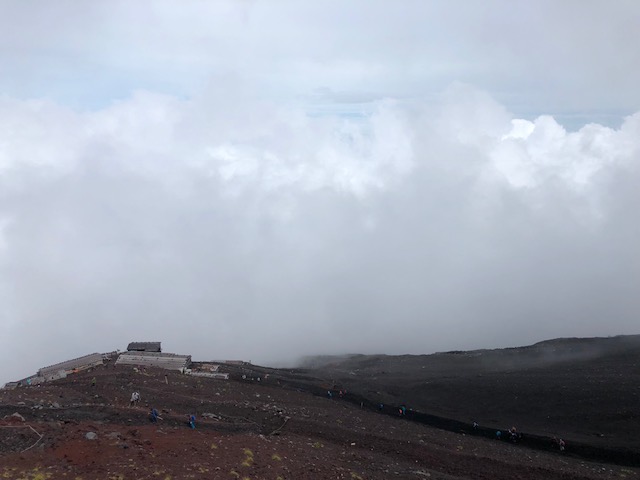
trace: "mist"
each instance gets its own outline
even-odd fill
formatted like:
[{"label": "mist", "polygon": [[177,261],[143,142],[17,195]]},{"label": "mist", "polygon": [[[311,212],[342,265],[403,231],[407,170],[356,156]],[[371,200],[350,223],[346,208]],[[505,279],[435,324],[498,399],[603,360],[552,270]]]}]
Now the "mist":
[{"label": "mist", "polygon": [[[147,65],[132,66],[149,41],[142,26],[130,58],[118,42],[108,56],[103,44],[72,48],[67,36],[98,25],[133,35],[126,27],[137,15],[122,4],[102,23],[86,12],[67,21],[70,30],[52,34],[58,50],[84,58],[98,51],[95,68],[129,72],[125,86],[117,75],[96,85],[79,70],[58,68],[59,54],[48,63],[19,64],[13,81],[0,84],[0,383],[29,375],[40,367],[89,353],[125,349],[129,341],[162,341],[163,351],[190,354],[197,360],[240,359],[268,365],[290,364],[303,355],[355,353],[415,353],[524,345],[555,337],[637,334],[640,305],[640,216],[640,100],[636,88],[604,89],[605,80],[587,74],[599,67],[578,54],[552,79],[570,93],[561,99],[556,88],[542,88],[534,71],[544,56],[537,50],[530,63],[511,62],[509,88],[471,66],[434,75],[386,76],[400,62],[405,72],[426,47],[423,39],[398,59],[396,40],[388,45],[390,61],[358,41],[341,54],[361,62],[366,74],[344,59],[330,63],[350,22],[338,29],[331,47],[311,41],[261,62],[272,38],[254,55],[249,47],[258,36],[251,20],[268,14],[261,2],[230,7],[233,25],[246,26],[235,61],[223,56],[214,63],[199,44],[175,42]],[[477,30],[435,60],[468,59]],[[165,85],[152,80],[162,62],[190,51],[193,55],[176,64],[181,76],[165,66]],[[582,93],[570,87],[576,70],[585,74]],[[636,54],[621,41],[614,45],[625,59]],[[302,33],[285,20],[284,38]],[[74,95],[64,79],[71,75],[81,86]],[[16,41],[23,50],[40,52],[21,36]],[[183,13],[197,18],[196,2]],[[218,37],[233,43],[229,28]],[[594,19],[589,17],[578,26],[585,29]],[[406,19],[390,19],[397,29]],[[603,63],[614,61],[598,50]],[[373,79],[360,89],[362,76]],[[361,34],[376,36],[365,25]],[[160,8],[163,23],[171,16]],[[25,87],[23,78],[38,79]]]}]

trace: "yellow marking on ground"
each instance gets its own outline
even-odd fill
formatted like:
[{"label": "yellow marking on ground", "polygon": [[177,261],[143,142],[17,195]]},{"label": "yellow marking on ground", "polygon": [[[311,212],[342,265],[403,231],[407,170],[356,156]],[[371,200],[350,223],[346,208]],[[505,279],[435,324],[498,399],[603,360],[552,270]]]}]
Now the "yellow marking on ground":
[{"label": "yellow marking on ground", "polygon": [[[19,475],[24,475],[15,480],[46,480],[52,477],[52,473],[42,472],[40,471],[40,467],[36,467],[29,472],[21,471]],[[2,476],[5,478],[16,478],[14,477],[8,477],[5,475]],[[17,469],[13,469],[14,472]]]}]

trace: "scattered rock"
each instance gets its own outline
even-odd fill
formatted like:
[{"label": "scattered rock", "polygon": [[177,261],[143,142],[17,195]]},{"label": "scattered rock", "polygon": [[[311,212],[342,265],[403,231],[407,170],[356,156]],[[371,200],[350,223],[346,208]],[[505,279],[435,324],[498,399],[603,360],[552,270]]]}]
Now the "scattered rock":
[{"label": "scattered rock", "polygon": [[85,434],[85,438],[89,440],[93,440],[97,439],[97,434],[94,432],[88,432]]}]

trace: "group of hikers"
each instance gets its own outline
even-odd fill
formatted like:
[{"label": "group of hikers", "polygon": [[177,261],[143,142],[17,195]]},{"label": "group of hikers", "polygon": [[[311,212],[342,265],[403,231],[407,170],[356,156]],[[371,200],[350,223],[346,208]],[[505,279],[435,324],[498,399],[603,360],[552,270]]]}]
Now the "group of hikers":
[{"label": "group of hikers", "polygon": [[[406,414],[407,410],[406,405],[403,404],[399,406],[398,411],[398,415],[401,416],[406,416]],[[347,394],[347,390],[343,390],[341,389],[338,393],[339,397],[342,398]],[[384,411],[384,404],[379,402],[378,409],[380,412]],[[327,392],[327,398],[332,399],[333,397],[333,393],[330,389]],[[361,409],[364,405],[363,401],[361,402]]]},{"label": "group of hikers", "polygon": [[[338,392],[338,394],[339,398],[343,398],[347,393],[347,390],[340,389]],[[327,396],[330,400],[331,399],[333,398],[333,394],[332,390],[328,390],[327,392]]]},{"label": "group of hikers", "polygon": [[[162,418],[156,408],[152,407],[149,414],[149,419],[151,423],[157,423],[158,420],[162,420]],[[187,422],[189,426],[192,430],[196,428],[196,418],[195,414],[190,414]]]},{"label": "group of hikers", "polygon": [[[514,426],[507,430],[507,439],[513,443],[518,443],[522,439],[522,435],[517,430],[515,426]],[[553,437],[552,441],[552,445],[560,451],[564,453],[566,446],[566,442],[561,438],[557,437]],[[497,430],[495,436],[496,434],[496,439],[500,440],[503,438],[502,431]],[[474,421],[474,429],[478,429],[478,424]]]},{"label": "group of hikers", "polygon": [[[157,409],[152,407],[150,411],[149,418],[149,420],[153,423],[157,423],[158,420],[162,420],[162,418],[159,414],[157,410]],[[196,428],[196,418],[195,414],[190,414],[187,422],[189,426],[192,430]]]},{"label": "group of hikers", "polygon": [[[507,430],[508,439],[513,443],[517,443],[521,438],[521,435],[517,430],[515,426],[512,426],[511,428]],[[502,431],[498,430],[496,432],[496,439],[501,440],[502,438]],[[478,424],[474,421],[474,429],[478,428]]]},{"label": "group of hikers", "polygon": [[[518,432],[515,426],[513,426],[506,431],[505,437],[513,443],[517,443],[522,439],[522,435]],[[566,449],[566,442],[561,438],[553,437],[552,444],[562,452]],[[151,407],[149,415],[149,420],[153,423],[157,423],[157,421],[162,419],[156,408]],[[131,396],[130,403],[131,407],[138,405],[141,397],[139,391],[134,391]],[[195,429],[196,416],[190,413],[187,423],[191,429]],[[407,407],[403,404],[398,407],[398,415],[402,417],[406,416]],[[498,441],[503,439],[503,433],[500,429],[495,432],[495,437]],[[346,395],[347,391],[341,389],[338,394],[341,399]],[[329,389],[326,394],[329,399],[333,399],[333,392]],[[96,379],[94,376],[91,381],[91,386],[96,387]],[[476,430],[480,427],[474,420],[472,429]],[[384,404],[380,403],[377,408],[382,412],[384,409]],[[167,380],[165,374],[165,382]]]},{"label": "group of hikers", "polygon": [[[152,423],[157,423],[158,421],[163,419],[159,414],[158,410],[154,407],[151,407],[149,413],[149,421]],[[135,391],[131,393],[130,404],[130,408],[138,405],[140,401],[141,397],[139,391]],[[196,429],[196,418],[195,414],[190,414],[187,422],[191,429]]]},{"label": "group of hikers", "polygon": [[[505,439],[513,443],[519,443],[522,439],[522,435],[515,426],[513,426],[505,431],[503,436],[503,431],[499,430],[495,431],[495,439],[500,440]],[[561,438],[553,437],[552,442],[553,446],[562,452],[564,452],[566,447],[566,442]],[[400,417],[405,417],[407,413],[407,409],[406,405],[402,404],[398,407],[397,412]],[[384,412],[385,407],[383,403],[378,403],[378,411]],[[327,397],[330,399],[334,398],[332,390],[327,390]],[[473,429],[477,431],[480,427],[478,423],[474,421],[473,424]],[[341,398],[346,394],[346,390],[339,390],[339,395]],[[361,402],[361,407],[363,406]]]}]

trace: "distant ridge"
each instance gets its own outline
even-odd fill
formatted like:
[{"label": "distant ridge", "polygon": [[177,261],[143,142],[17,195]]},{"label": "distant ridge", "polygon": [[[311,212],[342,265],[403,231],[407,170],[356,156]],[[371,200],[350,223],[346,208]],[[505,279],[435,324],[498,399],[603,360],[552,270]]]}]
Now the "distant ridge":
[{"label": "distant ridge", "polygon": [[587,350],[594,355],[606,354],[610,350],[617,350],[622,347],[634,348],[640,346],[640,334],[634,335],[621,335],[606,337],[562,337],[540,341],[533,344],[515,347],[504,347],[491,349],[457,350],[444,351],[427,354],[400,354],[396,355],[382,354],[369,354],[351,353],[339,355],[313,355],[303,357],[298,364],[298,368],[318,369],[328,365],[339,365],[345,363],[370,361],[374,359],[386,359],[410,357],[428,357],[442,355],[476,356],[489,353],[508,353],[523,352],[550,349],[564,349],[569,353],[578,351],[583,353]]}]

